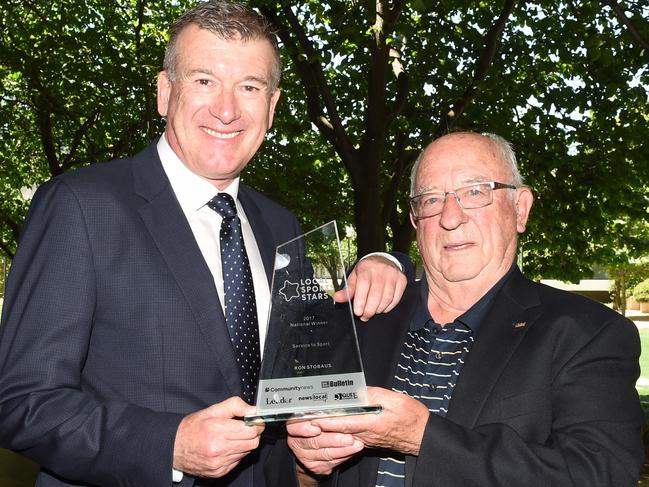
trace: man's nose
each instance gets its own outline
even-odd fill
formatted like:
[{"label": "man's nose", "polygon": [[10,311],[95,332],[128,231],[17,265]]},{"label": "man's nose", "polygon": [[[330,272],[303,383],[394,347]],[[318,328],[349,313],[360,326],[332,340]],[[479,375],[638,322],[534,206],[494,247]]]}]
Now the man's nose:
[{"label": "man's nose", "polygon": [[444,200],[444,204],[440,218],[440,225],[447,230],[452,230],[458,227],[467,220],[466,215],[462,207],[456,194],[454,193],[447,193]]},{"label": "man's nose", "polygon": [[229,124],[239,118],[240,114],[239,104],[235,93],[233,89],[223,89],[219,91],[219,93],[215,94],[209,109],[210,114],[220,120],[224,124]]}]

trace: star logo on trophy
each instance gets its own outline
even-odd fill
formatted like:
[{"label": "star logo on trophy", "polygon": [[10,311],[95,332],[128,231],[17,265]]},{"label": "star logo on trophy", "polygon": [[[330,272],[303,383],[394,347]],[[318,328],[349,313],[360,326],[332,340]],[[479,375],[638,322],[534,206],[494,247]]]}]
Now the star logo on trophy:
[{"label": "star logo on trophy", "polygon": [[279,292],[284,298],[286,302],[289,302],[291,299],[299,297],[298,286],[300,285],[297,283],[293,283],[287,280],[285,280],[283,285]]}]

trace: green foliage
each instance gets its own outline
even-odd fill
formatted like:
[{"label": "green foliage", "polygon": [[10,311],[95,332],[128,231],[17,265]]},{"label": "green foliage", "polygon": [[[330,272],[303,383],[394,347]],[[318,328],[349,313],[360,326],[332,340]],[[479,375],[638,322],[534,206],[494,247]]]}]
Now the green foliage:
[{"label": "green foliage", "polygon": [[[525,273],[530,276],[576,280],[590,275],[592,266],[621,267],[648,253],[649,155],[646,150],[649,72],[647,68],[648,0],[628,2],[627,17],[636,30],[628,29],[603,2],[472,2],[468,0],[364,2],[345,0],[251,0],[276,26],[281,39],[285,68],[278,112],[268,141],[243,175],[244,181],[295,211],[306,231],[336,218],[340,226],[354,224],[360,253],[389,246],[408,252],[413,238],[407,214],[408,171],[417,153],[435,137],[450,130],[464,129],[495,132],[511,140],[518,151],[521,168],[537,198],[523,243]],[[191,0],[162,1],[54,0],[45,4],[7,0],[0,7],[0,246],[8,256],[12,254],[27,204],[18,191],[71,168],[133,153],[163,130],[155,105],[155,76],[161,66],[166,27]]]},{"label": "green foliage", "polygon": [[[5,256],[0,254],[0,301],[4,296],[6,281],[7,279],[10,266],[10,262],[9,258]],[[0,312],[2,308],[1,301],[0,302]]]},{"label": "green foliage", "polygon": [[[290,76],[284,99],[290,101],[294,136],[304,137],[316,129],[330,150],[326,165],[343,165],[348,179],[335,178],[330,186],[322,185],[318,198],[326,201],[332,187],[339,188],[354,217],[361,251],[373,250],[362,243],[363,233],[371,233],[374,246],[382,247],[391,235],[393,246],[407,251],[411,234],[407,214],[408,169],[417,153],[433,138],[450,130],[462,129],[497,132],[514,142],[523,172],[537,199],[523,243],[525,270],[528,275],[576,280],[590,275],[593,264],[626,262],[646,253],[649,241],[627,222],[647,222],[649,157],[643,147],[647,134],[647,85],[646,52],[610,10],[598,3],[522,2],[507,13],[501,2],[398,2],[300,1],[288,10],[283,2],[263,0],[253,2],[273,19],[282,36]],[[633,2],[631,17],[640,30],[645,26],[649,8],[646,2]],[[366,228],[376,224],[380,228],[381,238]],[[291,140],[290,131],[280,131]],[[307,172],[315,169],[306,163]]]},{"label": "green foliage", "polygon": [[76,2],[55,0],[46,4],[8,0],[0,5],[0,121],[0,209],[1,239],[5,253],[11,256],[27,204],[20,195],[20,188],[36,185],[53,176],[79,166],[131,154],[161,131],[162,125],[156,114],[155,93],[155,77],[160,68],[168,24],[190,1],[174,2],[173,8],[162,2],[111,2],[99,0]]},{"label": "green foliage", "polygon": [[634,287],[633,292],[633,297],[639,302],[649,302],[649,279],[646,279]]},{"label": "green foliage", "polygon": [[649,262],[645,259],[637,261],[628,261],[623,258],[628,257],[631,253],[620,244],[613,258],[604,267],[613,283],[612,288],[613,307],[624,315],[626,311],[626,300],[632,293],[633,287],[649,275]]}]

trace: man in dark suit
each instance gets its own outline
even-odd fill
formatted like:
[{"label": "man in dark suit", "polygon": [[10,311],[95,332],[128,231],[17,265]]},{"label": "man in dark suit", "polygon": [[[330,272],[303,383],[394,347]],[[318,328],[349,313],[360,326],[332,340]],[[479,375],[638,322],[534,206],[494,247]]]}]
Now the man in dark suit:
[{"label": "man in dark suit", "polygon": [[[263,18],[245,6],[214,0],[190,10],[174,24],[158,84],[158,110],[168,120],[164,136],[132,158],[95,165],[58,177],[42,186],[34,197],[7,285],[0,336],[0,446],[20,452],[43,466],[36,485],[45,487],[71,485],[160,487],[178,485],[285,486],[294,482],[294,463],[280,434],[260,426],[246,426],[240,418],[255,411],[249,394],[256,384],[245,378],[258,372],[255,366],[239,367],[255,353],[236,354],[240,343],[255,350],[264,336],[275,247],[301,234],[296,218],[288,211],[239,182],[239,175],[260,146],[272,120],[279,93],[280,64],[275,36]],[[390,308],[405,286],[405,277],[390,263],[377,256],[359,264],[350,278],[356,312],[365,318]],[[256,311],[247,317],[247,329],[231,323],[224,298],[239,278],[226,276],[230,269],[221,269],[221,250],[230,245],[245,262],[246,288],[240,299]],[[230,214],[217,214],[219,197],[231,202]],[[250,342],[235,342],[238,331]]]},{"label": "man in dark suit", "polygon": [[640,350],[638,334],[633,323],[599,303],[530,281],[523,276],[515,263],[518,232],[523,233],[532,204],[532,191],[523,185],[510,144],[494,134],[456,133],[439,138],[424,150],[412,172],[411,215],[425,271],[424,279],[408,288],[402,301],[391,313],[375,318],[358,331],[368,384],[370,402],[384,405],[381,414],[312,420],[288,425],[289,443],[306,472],[323,475],[327,486],[452,486],[627,487],[636,486],[644,457],[640,433],[644,417],[635,390]]}]

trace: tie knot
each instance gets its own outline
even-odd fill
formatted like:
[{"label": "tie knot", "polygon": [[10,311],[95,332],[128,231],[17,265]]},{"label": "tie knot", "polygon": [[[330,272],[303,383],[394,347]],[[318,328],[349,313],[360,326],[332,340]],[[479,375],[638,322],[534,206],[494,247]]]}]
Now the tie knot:
[{"label": "tie knot", "polygon": [[208,202],[208,206],[213,210],[217,212],[222,218],[233,218],[237,216],[237,212],[235,203],[233,197],[227,193],[223,192],[218,194],[212,199]]}]

